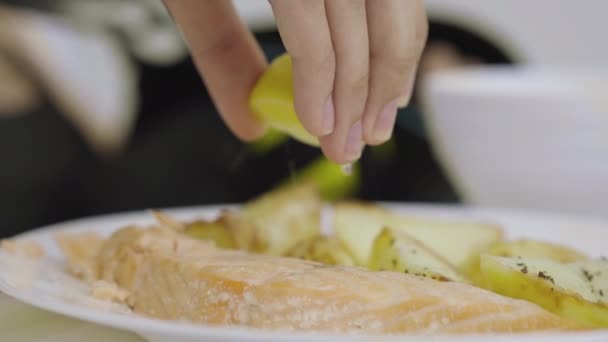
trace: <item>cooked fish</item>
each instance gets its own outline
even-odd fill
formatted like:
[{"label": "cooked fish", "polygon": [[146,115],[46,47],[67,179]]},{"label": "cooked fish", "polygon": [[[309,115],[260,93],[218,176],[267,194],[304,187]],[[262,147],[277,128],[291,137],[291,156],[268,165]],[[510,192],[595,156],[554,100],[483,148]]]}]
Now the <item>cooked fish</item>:
[{"label": "cooked fish", "polygon": [[134,312],[161,319],[188,321],[210,325],[246,326],[264,329],[280,329],[323,332],[390,334],[403,333],[434,333],[523,332],[527,331],[583,329],[583,327],[552,314],[529,302],[512,299],[462,283],[441,282],[418,276],[394,272],[376,272],[361,268],[345,266],[338,267],[292,258],[284,258],[216,248],[213,244],[193,239],[169,229],[147,229],[127,228],[117,232],[104,243],[97,259],[98,280],[115,284],[127,293],[125,301]]}]

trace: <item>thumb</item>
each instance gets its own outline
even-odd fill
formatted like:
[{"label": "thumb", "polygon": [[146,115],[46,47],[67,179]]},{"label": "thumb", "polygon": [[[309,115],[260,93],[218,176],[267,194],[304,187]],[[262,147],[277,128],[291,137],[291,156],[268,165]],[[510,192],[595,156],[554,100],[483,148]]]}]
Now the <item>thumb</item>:
[{"label": "thumb", "polygon": [[220,114],[227,125],[236,136],[243,140],[248,141],[258,138],[265,132],[265,128],[255,117],[249,107],[249,97],[252,89],[267,65],[264,55],[252,34],[240,19],[233,6],[232,1],[220,0],[164,0],[165,4],[179,27],[190,49],[193,60]]}]

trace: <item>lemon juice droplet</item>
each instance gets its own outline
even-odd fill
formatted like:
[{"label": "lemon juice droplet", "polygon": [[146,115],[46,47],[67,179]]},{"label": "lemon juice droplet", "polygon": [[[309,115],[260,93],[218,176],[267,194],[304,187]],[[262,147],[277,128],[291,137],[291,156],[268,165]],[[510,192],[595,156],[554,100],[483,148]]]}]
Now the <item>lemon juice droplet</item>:
[{"label": "lemon juice droplet", "polygon": [[352,175],[353,168],[353,164],[351,163],[346,163],[348,164],[343,164],[341,165],[341,169],[344,174],[348,176]]}]

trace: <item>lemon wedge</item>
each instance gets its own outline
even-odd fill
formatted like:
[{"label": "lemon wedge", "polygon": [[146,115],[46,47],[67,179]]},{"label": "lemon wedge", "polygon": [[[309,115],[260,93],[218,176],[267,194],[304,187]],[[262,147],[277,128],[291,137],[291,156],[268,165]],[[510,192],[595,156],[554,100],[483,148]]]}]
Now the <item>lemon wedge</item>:
[{"label": "lemon wedge", "polygon": [[259,120],[276,130],[283,132],[303,143],[314,146],[319,146],[318,138],[312,135],[303,127],[296,114],[294,103],[294,96],[292,66],[292,62],[289,54],[283,54],[272,61],[272,62],[255,85],[249,100],[250,107]]}]

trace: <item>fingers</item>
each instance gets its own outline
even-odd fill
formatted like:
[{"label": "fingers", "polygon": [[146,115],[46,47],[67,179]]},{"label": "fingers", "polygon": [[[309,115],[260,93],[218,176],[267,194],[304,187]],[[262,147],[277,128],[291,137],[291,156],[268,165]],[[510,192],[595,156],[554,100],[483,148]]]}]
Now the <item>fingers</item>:
[{"label": "fingers", "polygon": [[381,1],[367,1],[367,20],[369,28],[370,50],[370,87],[363,122],[363,132],[366,143],[373,145],[380,144],[386,141],[391,137],[395,123],[398,107],[404,107],[409,101],[414,86],[417,64],[427,36],[427,22],[423,4],[421,0],[385,0]]},{"label": "fingers", "polygon": [[331,94],[334,82],[335,58],[326,13],[324,0],[289,1],[281,0],[271,0],[270,2],[282,40],[287,50],[292,57],[294,85],[294,105],[299,118],[305,128],[312,134],[316,136],[322,136],[332,133],[334,129],[334,106]]},{"label": "fingers", "polygon": [[251,90],[266,66],[265,58],[251,33],[242,23],[235,11],[231,1],[219,0],[164,0],[165,4],[179,26],[188,45],[195,63],[219,112],[230,129],[240,138],[244,140],[252,140],[261,136],[265,130],[264,126],[257,121],[249,108],[248,101]]},{"label": "fingers", "polygon": [[412,93],[418,60],[427,35],[427,24],[423,2],[419,0],[385,0],[381,1],[359,0],[324,0],[290,1],[270,0],[281,36],[293,60],[295,103],[296,111],[304,126],[314,135],[318,136],[324,153],[332,160],[339,163],[351,162],[359,158],[365,143],[379,144],[389,139],[392,134],[398,107],[406,105]]},{"label": "fingers", "polygon": [[329,135],[320,138],[322,149],[329,158],[339,163],[347,163],[359,159],[364,146],[361,121],[368,92],[369,68],[369,43],[366,18],[366,9],[365,0],[325,0],[326,11],[335,57],[335,76],[332,96],[334,101],[335,115],[335,122],[334,131]]},{"label": "fingers", "polygon": [[320,137],[321,147],[328,158],[338,163],[347,163],[359,158],[363,145],[361,118],[363,114],[368,85],[368,60],[369,50],[364,0],[334,0],[328,1],[318,0],[294,1],[270,0],[279,30],[287,51],[292,55],[294,80],[295,107],[302,124],[314,135]]},{"label": "fingers", "polygon": [[[319,138],[324,153],[336,163],[346,163],[358,159],[365,143],[378,144],[390,139],[396,117],[397,107],[406,105],[412,92],[417,64],[427,33],[427,24],[422,0],[317,0],[295,1],[270,0],[281,36],[288,51],[292,57],[296,111],[305,128]],[[182,30],[196,64],[218,109],[227,124],[236,135],[245,140],[255,139],[264,132],[264,128],[249,110],[248,100],[252,87],[266,67],[266,62],[252,35],[241,22],[229,0],[164,0]]]}]

